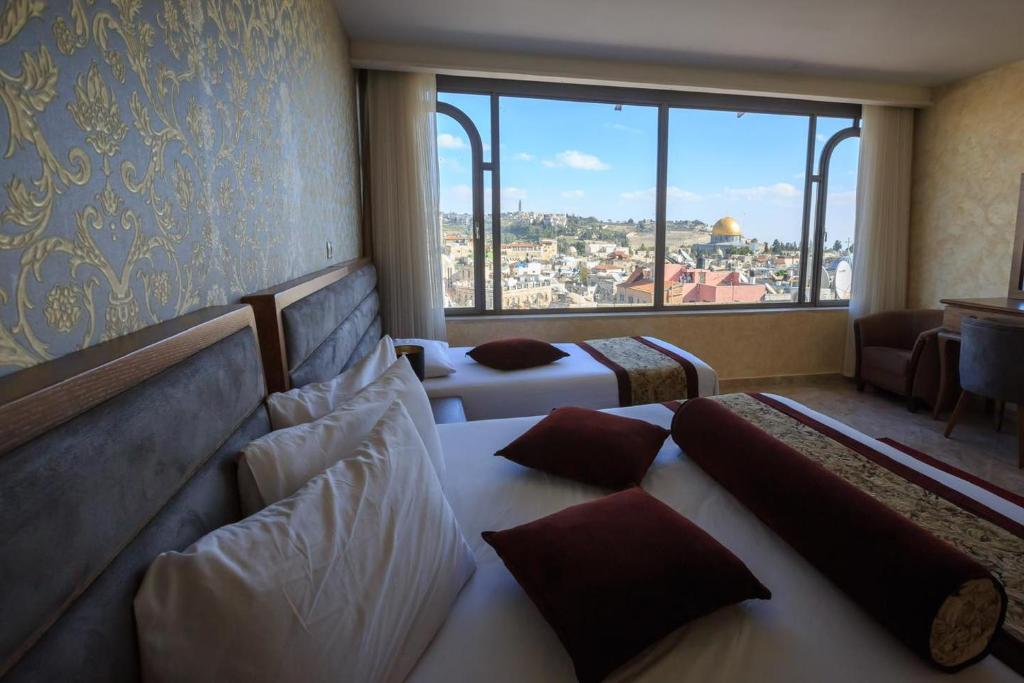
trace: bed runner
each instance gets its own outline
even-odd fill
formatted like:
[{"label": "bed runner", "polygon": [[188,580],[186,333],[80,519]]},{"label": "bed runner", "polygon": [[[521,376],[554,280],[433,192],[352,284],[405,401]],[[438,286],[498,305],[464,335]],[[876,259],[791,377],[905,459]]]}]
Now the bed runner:
[{"label": "bed runner", "polygon": [[[1024,526],[977,501],[893,459],[887,455],[807,415],[783,402],[762,394],[726,394],[711,398],[831,472],[976,560],[990,571],[1005,587],[1008,606],[1002,633],[997,635],[993,645],[993,654],[1019,673],[1024,673]],[[990,488],[990,492],[1016,505],[1013,495],[1005,496]],[[679,401],[668,401],[663,404],[671,410],[679,408]]]},{"label": "bed runner", "polygon": [[686,358],[643,337],[638,336],[588,340],[577,345],[615,373],[618,384],[619,404],[625,406],[662,402],[672,399],[691,398],[699,396],[699,384],[696,366]]}]

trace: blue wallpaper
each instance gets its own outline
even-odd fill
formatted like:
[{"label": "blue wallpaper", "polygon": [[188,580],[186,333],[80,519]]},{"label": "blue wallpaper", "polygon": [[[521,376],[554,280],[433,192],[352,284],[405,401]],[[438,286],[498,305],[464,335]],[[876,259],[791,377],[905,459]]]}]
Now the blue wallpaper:
[{"label": "blue wallpaper", "polygon": [[241,295],[327,266],[325,242],[333,241],[335,261],[359,255],[358,182],[353,86],[344,31],[329,0],[72,0],[68,2],[9,0],[0,12],[0,128],[4,132],[0,177],[0,375],[202,307],[234,301]]}]

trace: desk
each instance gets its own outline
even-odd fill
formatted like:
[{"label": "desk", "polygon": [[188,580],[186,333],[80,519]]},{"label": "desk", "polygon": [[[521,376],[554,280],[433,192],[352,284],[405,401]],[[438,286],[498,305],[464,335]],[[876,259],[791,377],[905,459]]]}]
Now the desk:
[{"label": "desk", "polygon": [[941,303],[945,305],[943,324],[944,328],[959,333],[961,320],[965,317],[992,319],[1011,323],[1024,324],[1024,300],[1011,299],[1005,298],[951,299],[942,299]]},{"label": "desk", "polygon": [[938,334],[938,345],[940,368],[940,381],[938,394],[933,411],[933,417],[938,419],[943,408],[952,403],[959,391],[958,370],[961,322],[965,318],[991,319],[1009,323],[1024,324],[1024,300],[1005,298],[947,299],[940,300],[945,307],[943,321],[943,331]]}]

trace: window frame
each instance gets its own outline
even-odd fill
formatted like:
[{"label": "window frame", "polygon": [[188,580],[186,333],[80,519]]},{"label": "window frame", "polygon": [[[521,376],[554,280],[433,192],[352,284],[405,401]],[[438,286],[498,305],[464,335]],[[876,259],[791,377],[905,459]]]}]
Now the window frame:
[{"label": "window frame", "polygon": [[[445,308],[446,317],[469,317],[596,314],[617,315],[636,313],[698,313],[705,311],[775,310],[848,307],[848,300],[820,300],[820,272],[824,254],[823,238],[827,205],[828,170],[833,150],[845,139],[860,136],[861,104],[852,103],[606,86],[437,75],[437,93],[484,95],[490,98],[491,160],[483,162],[481,136],[469,116],[452,104],[437,99],[438,112],[453,117],[466,130],[473,152],[474,242],[474,307]],[[656,107],[657,113],[654,286],[653,301],[648,305],[637,305],[535,309],[503,309],[501,302],[501,257],[500,126],[499,105],[501,97],[511,97]],[[665,304],[664,299],[669,113],[671,109],[694,109],[746,113],[808,116],[808,134],[801,239],[801,265],[797,300],[748,304]],[[493,309],[486,306],[486,256],[484,232],[483,172],[491,171],[491,244]],[[848,118],[851,124],[832,135],[823,145],[819,158],[815,158],[817,117]],[[817,186],[812,226],[811,192]],[[811,297],[807,296],[808,277],[811,283]],[[814,245],[814,253],[809,253],[808,244]],[[478,193],[480,214],[476,215]],[[808,243],[813,231],[814,243]]]}]

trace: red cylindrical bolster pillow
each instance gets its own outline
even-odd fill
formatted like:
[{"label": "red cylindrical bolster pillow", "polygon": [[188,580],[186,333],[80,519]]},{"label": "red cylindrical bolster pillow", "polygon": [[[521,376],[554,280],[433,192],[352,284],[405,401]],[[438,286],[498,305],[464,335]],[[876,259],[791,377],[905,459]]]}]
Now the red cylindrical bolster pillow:
[{"label": "red cylindrical bolster pillow", "polygon": [[1006,596],[1002,586],[984,566],[712,399],[696,398],[684,403],[673,418],[672,436],[683,451],[740,502],[898,638],[926,660],[945,670],[959,670],[986,656],[1006,614]]}]

